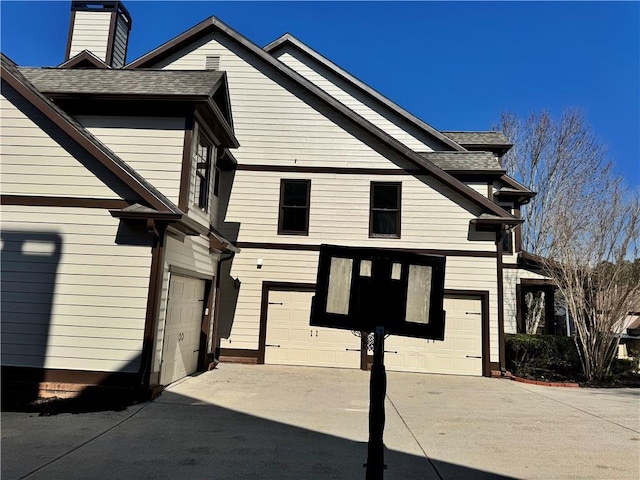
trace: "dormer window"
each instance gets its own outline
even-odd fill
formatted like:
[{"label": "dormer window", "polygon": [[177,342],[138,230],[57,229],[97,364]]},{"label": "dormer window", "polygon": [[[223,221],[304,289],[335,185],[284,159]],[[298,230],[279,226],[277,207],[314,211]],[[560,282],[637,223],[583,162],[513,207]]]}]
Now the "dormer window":
[{"label": "dormer window", "polygon": [[212,164],[212,155],[213,147],[212,142],[205,137],[200,129],[198,137],[198,143],[195,155],[196,167],[196,186],[197,204],[204,212],[208,211],[209,205]]}]

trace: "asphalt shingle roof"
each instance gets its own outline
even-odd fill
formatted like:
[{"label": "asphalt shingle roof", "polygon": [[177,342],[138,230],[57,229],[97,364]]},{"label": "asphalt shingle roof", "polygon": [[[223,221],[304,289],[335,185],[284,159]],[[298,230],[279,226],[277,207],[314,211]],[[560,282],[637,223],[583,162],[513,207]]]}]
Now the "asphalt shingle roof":
[{"label": "asphalt shingle roof", "polygon": [[448,172],[463,171],[504,171],[493,154],[489,152],[465,152],[443,151],[437,152],[428,152],[420,153],[420,155],[442,169]]},{"label": "asphalt shingle roof", "polygon": [[510,145],[511,143],[507,137],[502,132],[496,131],[485,131],[481,132],[467,131],[442,131],[440,132],[450,138],[457,143],[463,146],[468,145]]},{"label": "asphalt shingle roof", "polygon": [[201,96],[211,95],[224,75],[222,71],[203,70],[199,71],[137,70],[84,69],[19,68],[20,72],[41,92],[48,93],[150,95]]},{"label": "asphalt shingle roof", "polygon": [[143,177],[89,132],[72,117],[62,110],[52,102],[29,81],[22,73],[23,70],[30,70],[17,67],[16,64],[3,54],[0,57],[2,64],[15,78],[35,95],[48,105],[51,110],[91,143],[105,156],[139,184],[172,212],[181,213],[179,208]]}]

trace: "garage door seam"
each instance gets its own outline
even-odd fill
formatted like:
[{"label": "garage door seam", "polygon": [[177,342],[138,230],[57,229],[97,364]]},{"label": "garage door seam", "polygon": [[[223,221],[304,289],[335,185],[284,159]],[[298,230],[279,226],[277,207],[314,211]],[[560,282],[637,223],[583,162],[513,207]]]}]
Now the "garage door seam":
[{"label": "garage door seam", "polygon": [[436,466],[430,458],[413,432],[391,399],[387,394],[386,398],[395,411],[398,416],[407,429],[422,452],[424,456],[429,463],[432,467],[436,474],[439,480],[443,480],[443,478],[440,474]]}]

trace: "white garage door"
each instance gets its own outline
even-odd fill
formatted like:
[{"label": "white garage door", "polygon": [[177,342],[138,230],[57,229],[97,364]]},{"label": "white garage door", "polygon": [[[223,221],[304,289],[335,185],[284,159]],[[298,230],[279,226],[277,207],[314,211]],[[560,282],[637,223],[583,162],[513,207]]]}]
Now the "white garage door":
[{"label": "white garage door", "polygon": [[160,383],[165,385],[184,377],[196,371],[199,352],[201,328],[204,310],[205,281],[198,279],[171,274],[165,329]]},{"label": "white garage door", "polygon": [[385,340],[385,366],[387,370],[394,371],[471,375],[482,376],[482,303],[480,297],[444,297],[444,308],[446,312],[445,340],[441,342],[405,337],[391,336]]},{"label": "white garage door", "polygon": [[355,336],[349,331],[325,328],[313,327],[309,326],[311,301],[314,292],[303,292],[270,290],[268,300],[265,363],[272,364],[360,368],[360,338]]}]

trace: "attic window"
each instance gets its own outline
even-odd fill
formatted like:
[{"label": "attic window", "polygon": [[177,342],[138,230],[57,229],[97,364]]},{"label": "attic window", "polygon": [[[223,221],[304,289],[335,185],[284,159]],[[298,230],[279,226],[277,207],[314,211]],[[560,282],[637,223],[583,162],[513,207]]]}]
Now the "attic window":
[{"label": "attic window", "polygon": [[220,69],[220,56],[214,55],[216,56],[206,56],[205,63],[205,69],[208,70],[212,70],[216,71]]}]

